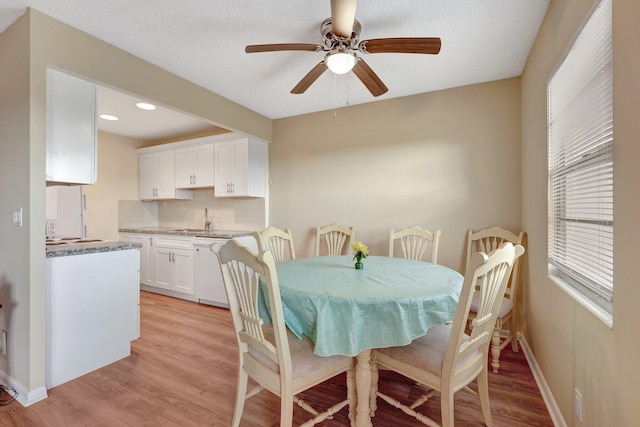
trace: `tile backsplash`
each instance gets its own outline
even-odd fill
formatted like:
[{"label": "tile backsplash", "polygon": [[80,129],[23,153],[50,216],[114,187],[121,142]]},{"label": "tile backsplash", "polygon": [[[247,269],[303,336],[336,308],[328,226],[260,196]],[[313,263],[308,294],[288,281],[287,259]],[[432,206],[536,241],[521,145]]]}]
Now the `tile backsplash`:
[{"label": "tile backsplash", "polygon": [[[252,231],[265,229],[266,219],[266,198],[215,198],[213,188],[193,190],[193,200],[167,200],[150,202],[132,201],[119,201],[119,227],[174,227],[203,228],[205,207],[207,209],[212,228],[220,230],[247,230]],[[141,222],[149,222],[142,225]]]}]

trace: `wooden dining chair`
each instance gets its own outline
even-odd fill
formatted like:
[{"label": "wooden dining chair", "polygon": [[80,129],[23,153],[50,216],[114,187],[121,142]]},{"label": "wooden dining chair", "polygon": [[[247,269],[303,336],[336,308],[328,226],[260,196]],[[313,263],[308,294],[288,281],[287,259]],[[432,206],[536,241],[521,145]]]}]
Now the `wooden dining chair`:
[{"label": "wooden dining chair", "polygon": [[[491,342],[491,363],[493,372],[498,374],[500,353],[510,342],[514,352],[518,352],[516,318],[516,301],[519,285],[521,259],[518,259],[514,266],[504,295],[501,300],[501,304]],[[526,233],[522,232],[517,234],[499,227],[492,227],[476,231],[468,230],[467,237],[467,264],[469,263],[473,253],[478,251],[487,253],[497,248],[505,242],[509,242],[515,245],[521,245],[526,248]],[[474,295],[470,309],[471,310],[470,319],[475,318],[478,308],[478,295]],[[503,335],[503,327],[508,324],[508,329]]]},{"label": "wooden dining chair", "polygon": [[[484,420],[486,426],[492,426],[488,389],[488,357],[489,341],[497,316],[500,303],[500,297],[504,292],[515,260],[525,252],[521,245],[514,246],[507,242],[503,246],[489,254],[477,252],[473,254],[467,268],[457,309],[452,325],[439,325],[429,328],[426,334],[406,346],[378,349],[372,351],[372,387],[376,396],[425,424],[431,426],[439,426],[434,420],[415,410],[436,392],[440,392],[442,427],[450,427],[454,426],[454,394],[462,388],[479,397]],[[407,405],[378,390],[378,365],[385,367],[431,389],[411,404]],[[473,325],[470,335],[465,334],[469,311],[476,284],[479,284],[479,301],[478,316],[472,321]],[[477,379],[478,393],[474,392],[467,385]],[[375,411],[375,401],[373,401],[371,411]]]},{"label": "wooden dining chair", "polygon": [[[280,427],[292,427],[294,401],[314,417],[301,426],[310,427],[326,419],[354,400],[353,359],[345,356],[320,357],[314,354],[314,344],[306,337],[299,339],[286,328],[285,324],[275,263],[271,252],[262,250],[257,255],[233,239],[226,243],[215,247],[221,267],[230,310],[236,334],[239,353],[239,366],[237,390],[232,426],[238,427],[242,416],[245,400],[265,389],[280,397]],[[295,395],[339,374],[351,370],[347,378],[347,397],[320,414]],[[260,287],[264,287],[270,310],[271,326],[267,326],[269,321],[261,317],[259,306]],[[247,393],[248,377],[259,383],[256,388]]]},{"label": "wooden dining chair", "polygon": [[325,255],[331,256],[347,254],[351,245],[355,238],[355,227],[349,227],[339,224],[332,224],[325,226],[317,227],[316,248],[316,256],[320,256],[321,241],[325,241],[326,251]]},{"label": "wooden dining chair", "polygon": [[389,257],[394,257],[394,248],[399,241],[404,259],[422,260],[429,246],[431,247],[430,254],[428,261],[434,264],[437,263],[438,250],[441,231],[439,230],[432,232],[419,226],[413,226],[399,230],[391,229],[390,233],[389,248]]},{"label": "wooden dining chair", "polygon": [[268,226],[264,231],[256,233],[256,237],[259,246],[266,250],[270,250],[276,263],[288,260],[295,260],[295,254],[292,233],[288,228],[284,230],[278,229],[272,226]]}]

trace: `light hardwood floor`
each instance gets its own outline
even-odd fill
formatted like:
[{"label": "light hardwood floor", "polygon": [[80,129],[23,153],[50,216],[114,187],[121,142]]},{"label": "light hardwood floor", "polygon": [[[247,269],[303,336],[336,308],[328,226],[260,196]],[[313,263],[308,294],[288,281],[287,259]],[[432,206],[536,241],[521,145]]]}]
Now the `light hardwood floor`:
[{"label": "light hardwood floor", "polygon": [[[0,427],[31,427],[202,426],[230,426],[234,403],[237,368],[236,342],[228,310],[184,301],[141,291],[141,338],[133,342],[131,356],[80,378],[49,390],[47,399],[25,408],[16,402],[0,407]],[[522,426],[553,426],[552,422],[522,352],[514,354],[509,348],[502,352],[500,374],[489,373],[491,408],[495,426],[515,427]],[[279,399],[264,391],[248,400],[240,427],[279,427]],[[455,400],[455,417],[457,426],[483,426],[478,399],[460,391]],[[345,376],[340,376],[304,393],[301,398],[320,408],[335,395],[345,396]],[[397,398],[412,398],[422,393],[420,388],[390,372],[382,371],[379,386]],[[377,412],[373,422],[376,427],[396,427],[418,425],[416,420],[379,400]],[[439,421],[439,397],[435,396],[421,407],[421,411]],[[349,426],[346,409],[320,425],[327,427]],[[307,413],[294,406],[294,426],[308,420]]]}]

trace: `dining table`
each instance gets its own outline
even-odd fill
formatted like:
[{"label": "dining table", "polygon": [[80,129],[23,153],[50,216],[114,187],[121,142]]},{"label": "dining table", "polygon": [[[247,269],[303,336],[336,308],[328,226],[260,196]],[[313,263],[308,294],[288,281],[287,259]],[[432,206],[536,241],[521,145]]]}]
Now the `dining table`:
[{"label": "dining table", "polygon": [[[289,329],[300,339],[304,334],[315,343],[314,353],[321,356],[342,355],[355,357],[355,416],[350,409],[351,425],[357,427],[372,427],[370,408],[371,370],[370,358],[372,349],[407,345],[417,338],[424,335],[429,327],[445,323],[453,320],[463,282],[463,275],[445,266],[428,262],[381,256],[370,256],[363,260],[364,269],[356,269],[351,256],[321,256],[284,261],[276,265],[285,321]],[[266,311],[267,304],[262,304]]]}]

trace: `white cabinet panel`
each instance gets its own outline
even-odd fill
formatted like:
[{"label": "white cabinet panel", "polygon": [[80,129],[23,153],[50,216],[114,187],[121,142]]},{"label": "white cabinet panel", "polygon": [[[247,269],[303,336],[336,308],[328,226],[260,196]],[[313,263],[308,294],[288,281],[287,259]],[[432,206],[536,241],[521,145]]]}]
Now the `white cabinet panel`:
[{"label": "white cabinet panel", "polygon": [[266,193],[267,155],[267,144],[263,142],[249,138],[242,138],[233,140],[215,143],[215,197],[264,197]]},{"label": "white cabinet panel", "polygon": [[138,270],[138,250],[123,250],[79,255],[47,258],[46,303],[46,387],[51,388],[124,358],[130,354],[130,341],[137,338],[139,331],[138,308],[139,301]]},{"label": "white cabinet panel", "polygon": [[176,188],[198,188],[213,187],[214,183],[214,146],[212,143],[183,148],[175,149],[175,184]]},{"label": "white cabinet panel", "polygon": [[96,91],[95,84],[55,70],[47,69],[46,122],[47,135],[46,144],[46,180],[52,182],[83,184],[94,184],[97,180],[97,137],[96,114]]},{"label": "white cabinet panel", "polygon": [[142,154],[139,155],[140,189],[140,200],[146,200],[169,199],[191,199],[193,196],[192,191],[176,189],[174,177],[174,168],[175,158],[174,149]]},{"label": "white cabinet panel", "polygon": [[155,275],[155,255],[153,252],[153,241],[154,237],[152,235],[148,235],[135,233],[120,233],[120,241],[139,243],[143,246],[140,248],[139,273],[139,280],[141,284],[152,285],[156,282]]},{"label": "white cabinet panel", "polygon": [[149,285],[176,292],[193,295],[193,287],[194,281],[193,277],[194,267],[193,261],[194,259],[192,242],[192,238],[176,238],[168,236],[159,236],[154,238],[154,247],[153,251],[155,266],[155,283],[146,283]]}]

